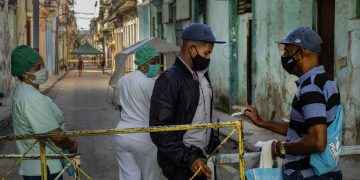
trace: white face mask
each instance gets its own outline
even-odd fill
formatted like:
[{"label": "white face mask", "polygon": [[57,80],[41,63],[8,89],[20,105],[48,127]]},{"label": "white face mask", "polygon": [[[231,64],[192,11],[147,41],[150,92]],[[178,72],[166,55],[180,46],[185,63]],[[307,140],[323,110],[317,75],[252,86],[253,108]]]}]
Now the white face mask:
[{"label": "white face mask", "polygon": [[37,84],[43,84],[47,81],[48,77],[48,72],[46,68],[44,68],[34,73],[30,73],[28,72],[26,73],[34,75],[36,79],[31,81],[32,83]]}]

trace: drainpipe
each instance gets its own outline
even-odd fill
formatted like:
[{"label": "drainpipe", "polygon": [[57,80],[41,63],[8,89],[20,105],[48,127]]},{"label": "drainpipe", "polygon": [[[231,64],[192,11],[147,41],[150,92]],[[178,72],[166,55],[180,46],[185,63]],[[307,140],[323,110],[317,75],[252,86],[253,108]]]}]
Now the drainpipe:
[{"label": "drainpipe", "polygon": [[238,82],[239,81],[238,74],[238,20],[239,22],[238,17],[237,6],[238,8],[237,0],[229,0],[229,31],[230,29],[229,36],[229,50],[230,54],[229,59],[230,78],[229,79],[230,86],[229,95],[230,93],[229,100],[229,109],[231,112],[231,106],[238,103],[238,91],[239,87]]},{"label": "drainpipe", "polygon": [[60,5],[58,0],[58,7],[56,21],[55,39],[55,70],[54,74],[57,75],[58,75],[58,70],[59,54],[59,11]]},{"label": "drainpipe", "polygon": [[104,60],[107,65],[105,53],[105,34],[103,31],[103,39],[102,43],[103,49],[103,56],[102,54],[103,58],[102,57],[103,60],[103,62]]},{"label": "drainpipe", "polygon": [[39,49],[39,0],[33,0],[33,48],[38,49]]}]

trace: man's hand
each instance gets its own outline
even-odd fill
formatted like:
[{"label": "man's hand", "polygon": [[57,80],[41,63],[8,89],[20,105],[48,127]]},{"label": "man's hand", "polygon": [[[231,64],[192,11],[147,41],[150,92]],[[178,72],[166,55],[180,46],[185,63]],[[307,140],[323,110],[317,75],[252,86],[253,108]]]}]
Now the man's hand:
[{"label": "man's hand", "polygon": [[242,111],[246,117],[248,117],[255,125],[260,126],[260,125],[263,121],[258,114],[257,109],[249,106],[242,108]]},{"label": "man's hand", "polygon": [[[50,137],[51,141],[53,141],[55,145],[63,149],[69,149],[70,153],[76,153],[77,151],[77,146],[76,142],[72,140],[68,137]],[[47,133],[59,133],[63,132],[63,130],[59,128],[57,128]]]},{"label": "man's hand", "polygon": [[206,164],[206,160],[201,158],[199,158],[195,160],[192,164],[190,168],[190,170],[194,173],[201,167],[202,167],[201,172],[200,170],[199,175],[203,175],[202,174],[206,176],[207,178],[211,178],[212,174],[211,170],[210,169]]}]

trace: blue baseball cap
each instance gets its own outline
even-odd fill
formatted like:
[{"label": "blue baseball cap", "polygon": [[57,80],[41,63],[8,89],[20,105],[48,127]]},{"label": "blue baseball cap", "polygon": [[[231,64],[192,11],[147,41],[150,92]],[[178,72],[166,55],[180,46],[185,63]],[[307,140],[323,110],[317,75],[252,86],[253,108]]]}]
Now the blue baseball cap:
[{"label": "blue baseball cap", "polygon": [[226,43],[223,41],[216,41],[215,37],[212,32],[210,27],[207,25],[199,23],[193,23],[184,29],[182,33],[182,39],[185,40],[201,41],[205,42],[216,43]]},{"label": "blue baseball cap", "polygon": [[298,46],[306,49],[313,52],[317,52],[319,53],[321,52],[321,48],[322,40],[318,33],[317,33],[309,28],[310,27],[300,27],[298,28],[297,28],[288,33],[286,37],[277,41],[275,41],[275,43],[284,44],[290,44]]}]

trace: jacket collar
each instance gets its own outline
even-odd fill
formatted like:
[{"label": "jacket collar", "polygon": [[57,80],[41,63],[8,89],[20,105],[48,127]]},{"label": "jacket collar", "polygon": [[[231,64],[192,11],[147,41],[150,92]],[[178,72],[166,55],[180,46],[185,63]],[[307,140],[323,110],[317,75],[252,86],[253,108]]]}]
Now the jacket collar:
[{"label": "jacket collar", "polygon": [[189,78],[191,79],[195,78],[193,76],[193,72],[189,70],[189,68],[180,60],[178,56],[177,55],[174,65],[176,67]]}]

